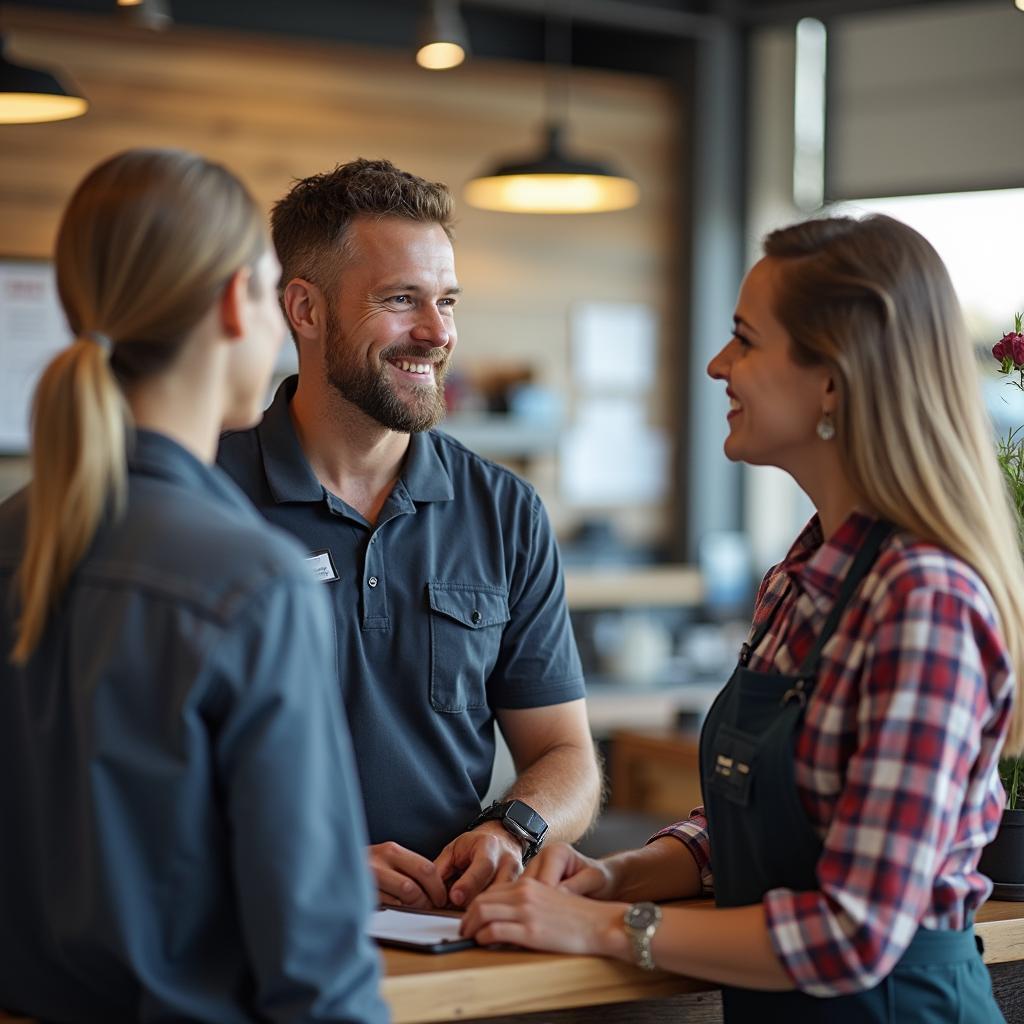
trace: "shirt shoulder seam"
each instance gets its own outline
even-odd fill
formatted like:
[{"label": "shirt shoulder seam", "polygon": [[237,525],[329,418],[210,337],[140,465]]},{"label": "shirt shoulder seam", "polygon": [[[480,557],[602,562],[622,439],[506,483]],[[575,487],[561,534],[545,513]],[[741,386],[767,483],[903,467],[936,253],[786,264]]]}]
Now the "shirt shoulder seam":
[{"label": "shirt shoulder seam", "polygon": [[536,495],[536,487],[508,468],[474,451],[440,428],[435,428],[430,431],[431,436],[436,439],[443,445],[456,450],[473,462],[510,480],[529,495]]}]

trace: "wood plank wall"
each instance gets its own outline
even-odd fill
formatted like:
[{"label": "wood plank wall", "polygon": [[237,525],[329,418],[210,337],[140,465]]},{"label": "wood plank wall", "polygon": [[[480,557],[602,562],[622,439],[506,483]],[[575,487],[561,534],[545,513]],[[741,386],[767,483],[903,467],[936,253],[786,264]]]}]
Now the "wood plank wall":
[{"label": "wood plank wall", "polygon": [[[92,101],[89,114],[77,120],[46,125],[0,126],[0,257],[48,257],[63,203],[84,172],[104,156],[133,145],[179,145],[222,160],[242,175],[266,208],[287,189],[290,181],[358,156],[386,156],[405,169],[449,184],[458,194],[467,179],[497,158],[533,151],[544,106],[540,67],[475,60],[450,73],[418,70],[410,54],[178,27],[161,34],[126,26],[116,17],[59,14],[6,6],[0,25],[8,34],[10,57],[66,71]],[[568,327],[571,306],[589,300],[649,302],[661,316],[660,360],[664,368],[650,406],[650,422],[673,429],[677,414],[673,368],[678,359],[679,307],[673,278],[679,152],[684,134],[678,105],[667,85],[654,79],[577,69],[572,74],[570,143],[581,153],[612,159],[639,182],[643,200],[633,211],[568,218],[491,214],[458,204],[456,263],[465,292],[459,308],[460,345],[457,363],[465,367],[525,361],[535,366],[537,379],[562,391],[572,414]],[[620,531],[635,540],[665,539],[672,520],[670,501],[612,512]],[[539,486],[560,532],[570,529],[587,510],[566,508],[558,495],[555,458],[535,459],[523,469]]]}]

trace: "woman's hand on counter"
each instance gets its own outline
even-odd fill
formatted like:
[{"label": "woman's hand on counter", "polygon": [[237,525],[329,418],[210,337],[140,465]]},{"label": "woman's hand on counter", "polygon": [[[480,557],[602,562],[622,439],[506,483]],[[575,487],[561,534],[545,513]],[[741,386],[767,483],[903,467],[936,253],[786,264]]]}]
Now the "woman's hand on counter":
[{"label": "woman's hand on counter", "polygon": [[[480,945],[509,944],[533,950],[580,955],[599,955],[634,963],[633,950],[623,922],[629,903],[595,900],[546,885],[533,878],[522,878],[518,882],[496,885],[476,898],[464,916],[460,927],[461,935],[474,938]],[[762,904],[734,908],[696,907],[666,907],[650,948],[657,967],[722,984],[781,991],[795,987],[772,946]]]},{"label": "woman's hand on counter", "polygon": [[700,874],[692,855],[680,841],[670,836],[663,836],[638,849],[626,851],[597,860],[583,855],[567,844],[556,843],[544,848],[528,866],[524,875],[547,885],[596,899],[628,901],[685,899],[702,895]]},{"label": "woman's hand on counter", "polygon": [[597,899],[610,899],[614,897],[618,881],[614,859],[599,860],[585,856],[566,843],[556,843],[544,848],[526,868],[525,877],[535,879],[542,884],[561,888],[569,892]]},{"label": "woman's hand on counter", "polygon": [[497,885],[476,897],[464,916],[460,930],[462,935],[473,938],[482,945],[511,944],[530,949],[573,954],[589,954],[629,959],[630,947],[623,925],[626,904],[597,901],[546,884],[534,878],[524,878],[514,883]]}]

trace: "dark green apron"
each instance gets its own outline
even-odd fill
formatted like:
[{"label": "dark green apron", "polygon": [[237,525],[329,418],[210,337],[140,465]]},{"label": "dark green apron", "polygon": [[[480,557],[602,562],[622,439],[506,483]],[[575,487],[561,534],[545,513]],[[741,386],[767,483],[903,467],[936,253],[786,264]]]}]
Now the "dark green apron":
[{"label": "dark green apron", "polygon": [[[781,887],[803,892],[818,889],[816,869],[823,845],[804,812],[796,789],[793,757],[795,734],[816,681],[821,651],[834,632],[842,614],[893,527],[881,521],[872,528],[844,580],[841,591],[817,641],[795,675],[756,672],[746,668],[750,655],[764,639],[771,623],[766,621],[741,651],[739,664],[709,713],[702,731],[700,753],[702,788],[710,838],[716,904],[722,908],[759,904],[767,891]],[[990,979],[970,922],[962,932],[919,930],[891,974],[871,991],[822,999],[798,991],[772,992],[726,987],[722,989],[726,1024],[754,1021],[884,1024],[971,1024],[1003,1020],[992,994]]]}]

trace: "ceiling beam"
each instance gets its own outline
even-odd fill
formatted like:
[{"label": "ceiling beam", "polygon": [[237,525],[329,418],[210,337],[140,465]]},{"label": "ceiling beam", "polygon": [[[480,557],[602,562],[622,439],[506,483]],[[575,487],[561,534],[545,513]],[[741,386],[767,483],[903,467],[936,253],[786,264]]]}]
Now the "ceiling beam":
[{"label": "ceiling beam", "polygon": [[575,22],[621,29],[627,31],[688,39],[715,38],[724,26],[724,20],[719,16],[651,6],[626,0],[462,0],[463,5],[499,10],[524,15],[540,17],[550,16],[569,19]]},{"label": "ceiling beam", "polygon": [[914,7],[939,7],[955,3],[963,4],[965,0],[745,0],[739,11],[739,17],[749,25],[791,22],[806,17],[811,17],[824,21],[830,18],[862,14],[891,12]]}]

